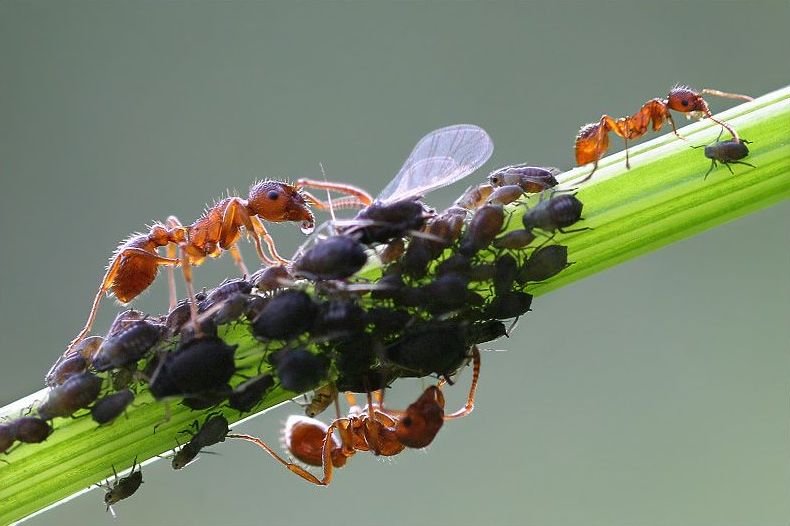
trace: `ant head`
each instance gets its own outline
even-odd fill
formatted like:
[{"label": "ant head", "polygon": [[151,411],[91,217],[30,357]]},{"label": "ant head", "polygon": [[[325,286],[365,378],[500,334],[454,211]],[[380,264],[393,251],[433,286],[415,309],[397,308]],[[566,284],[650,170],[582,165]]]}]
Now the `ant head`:
[{"label": "ant head", "polygon": [[296,187],[285,183],[274,181],[262,181],[253,185],[250,189],[248,203],[251,210],[255,215],[272,222],[301,221],[301,228],[304,233],[310,233],[314,229],[315,223],[314,215],[309,209],[303,196]]},{"label": "ant head", "polygon": [[678,86],[670,90],[667,99],[667,106],[672,110],[684,113],[699,111],[707,114],[709,113],[707,105],[702,96],[689,88],[684,86]]},{"label": "ant head", "polygon": [[444,398],[440,389],[435,386],[430,386],[424,392],[419,399],[409,406],[396,425],[396,436],[403,445],[413,448],[424,448],[430,444],[442,426],[444,419]]}]

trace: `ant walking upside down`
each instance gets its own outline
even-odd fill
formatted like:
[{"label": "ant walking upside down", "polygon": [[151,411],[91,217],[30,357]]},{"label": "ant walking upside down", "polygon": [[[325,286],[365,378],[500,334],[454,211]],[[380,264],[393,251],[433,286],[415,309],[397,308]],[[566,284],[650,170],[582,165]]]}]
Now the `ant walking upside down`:
[{"label": "ant walking upside down", "polygon": [[[302,189],[313,188],[339,192],[348,196],[332,202],[334,207],[361,208],[372,204],[372,197],[366,192],[348,184],[301,179],[294,184],[268,180],[253,183],[246,200],[240,197],[227,197],[216,202],[197,220],[185,226],[174,216],[170,216],[164,224],[155,223],[147,233],[134,234],[119,245],[113,255],[92,305],[86,324],[69,345],[65,354],[70,353],[92,328],[101,298],[105,293],[111,293],[122,303],[128,303],[151,285],[157,274],[159,266],[169,266],[168,275],[171,309],[176,304],[175,280],[172,267],[181,265],[190,301],[191,320],[198,318],[190,267],[202,264],[206,257],[217,257],[225,250],[229,251],[243,274],[249,275],[237,245],[243,226],[252,237],[259,257],[266,264],[287,263],[276,251],[274,242],[261,220],[273,222],[301,222],[301,230],[307,234],[315,228],[315,220],[310,206],[327,211],[331,206]],[[158,247],[166,247],[166,257],[158,255]],[[271,257],[264,253],[260,238],[265,242]]]}]

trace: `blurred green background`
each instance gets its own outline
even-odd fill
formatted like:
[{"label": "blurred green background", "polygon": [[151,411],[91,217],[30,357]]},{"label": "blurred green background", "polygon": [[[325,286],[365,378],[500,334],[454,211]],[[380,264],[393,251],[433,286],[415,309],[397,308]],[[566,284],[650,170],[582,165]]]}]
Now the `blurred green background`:
[{"label": "blurred green background", "polygon": [[[0,405],[41,388],[43,374],[82,324],[110,252],[129,233],[173,213],[189,222],[228,187],[243,192],[254,178],[316,177],[323,162],[329,178],[362,185],[375,194],[397,171],[415,142],[426,132],[451,123],[470,122],[487,128],[497,147],[488,168],[516,162],[571,167],[573,138],[580,125],[606,114],[632,114],[646,99],[664,95],[675,82],[759,95],[788,83],[790,3],[554,3],[467,2],[389,3],[4,2],[0,4],[0,222],[4,256],[0,271],[0,332],[3,344],[0,371]],[[469,418],[448,423],[428,451],[408,451],[388,462],[360,453],[326,490],[310,486],[246,443],[227,443],[180,473],[161,461],[144,469],[145,484],[134,498],[116,505],[119,518],[113,522],[96,490],[35,518],[28,524],[292,524],[777,525],[790,523],[790,235],[790,203],[784,203],[577,283],[537,300],[512,338],[492,345],[507,352],[485,354],[477,409]],[[276,444],[282,420],[300,408],[291,403],[240,428]],[[236,272],[229,256],[196,269],[197,285],[211,285]],[[166,284],[161,279],[134,306],[154,312],[166,309]],[[284,255],[304,239],[294,224],[271,228]],[[405,403],[421,392],[420,382],[400,381],[392,398]],[[96,326],[102,332],[118,309],[105,300]],[[449,392],[452,407],[464,397],[468,373]],[[430,195],[431,203],[445,205],[462,186]],[[714,111],[732,105],[712,99]],[[243,244],[249,262],[255,251]],[[712,177],[730,177],[722,168]]]}]

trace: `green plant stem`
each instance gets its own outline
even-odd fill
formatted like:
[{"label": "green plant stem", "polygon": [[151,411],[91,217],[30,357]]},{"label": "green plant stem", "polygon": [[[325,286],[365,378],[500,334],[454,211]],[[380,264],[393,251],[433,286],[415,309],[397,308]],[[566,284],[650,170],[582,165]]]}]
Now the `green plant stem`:
[{"label": "green plant stem", "polygon": [[[668,134],[630,149],[632,169],[626,170],[623,152],[603,159],[592,180],[578,189],[578,197],[584,204],[583,225],[592,229],[556,238],[568,247],[573,265],[548,282],[535,284],[530,291],[537,296],[655,249],[785,199],[790,195],[790,86],[728,111],[718,117],[732,124],[750,144],[751,155],[746,159],[757,168],[733,164],[734,176],[722,164],[703,180],[710,163],[701,150],[688,147],[713,143],[720,128],[708,119],[679,130],[687,142]],[[165,421],[165,405],[154,401],[148,393],[140,393],[128,414],[109,426],[97,427],[89,417],[55,420],[55,432],[42,444],[17,446],[6,458],[8,464],[0,464],[0,525],[20,520],[89,487],[110,475],[113,464],[118,470],[130,467],[134,458],[147,462],[176,446],[175,437],[195,419],[204,420],[206,412],[194,412],[179,404],[170,404],[170,419]],[[230,344],[238,344],[238,368],[254,375],[260,363],[260,345],[242,324],[224,330],[223,338]],[[15,417],[34,400],[44,398],[44,390],[0,409],[0,416]],[[269,393],[259,406],[261,413],[295,395],[279,389]],[[562,174],[563,187],[569,188],[591,170],[585,166]],[[525,207],[513,207],[510,229],[520,228]],[[232,422],[238,422],[241,415],[229,409],[220,410]]]}]

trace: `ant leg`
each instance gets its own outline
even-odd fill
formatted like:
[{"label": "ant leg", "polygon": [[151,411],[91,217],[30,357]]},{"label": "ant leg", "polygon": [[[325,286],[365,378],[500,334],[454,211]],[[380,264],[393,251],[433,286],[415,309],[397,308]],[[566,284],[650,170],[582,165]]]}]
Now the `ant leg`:
[{"label": "ant leg", "polygon": [[97,313],[99,304],[103,295],[110,290],[120,268],[120,264],[124,257],[133,255],[150,259],[160,265],[170,265],[172,266],[180,264],[178,259],[166,258],[139,248],[125,248],[117,254],[116,254],[106,272],[99,289],[93,301],[89,315],[85,325],[75,338],[70,342],[64,354],[64,356],[70,353],[79,342],[82,341],[91,329]]},{"label": "ant leg", "polygon": [[190,308],[190,321],[194,329],[195,337],[198,338],[202,336],[202,332],[198,323],[198,311],[197,302],[192,279],[192,265],[187,254],[185,246],[181,244],[180,248],[183,262],[182,267]]},{"label": "ant leg", "polygon": [[701,91],[702,94],[707,94],[727,98],[746,101],[747,102],[755,100],[753,97],[746,95],[739,94],[720,91],[720,90],[704,88]]},{"label": "ant leg", "polygon": [[[285,460],[263,441],[256,437],[244,434],[228,434],[226,438],[232,438],[244,440],[253,443],[264,450],[273,458],[292,472],[315,485],[324,486],[328,485],[331,481],[333,473],[333,465],[331,459],[331,444],[333,444],[332,435],[336,426],[336,421],[328,428],[322,451],[322,461],[324,472],[323,478],[319,479],[314,475],[300,466]],[[342,420],[347,421],[347,419]]]},{"label": "ant leg", "polygon": [[[259,234],[259,230],[249,213],[246,204],[238,198],[231,198],[224,209],[219,239],[219,244],[221,248],[230,250],[232,246],[236,243],[239,233],[239,228],[242,224],[252,236],[259,256],[264,263],[271,265],[278,263],[264,254],[260,243]],[[267,246],[271,241],[270,250],[273,246],[273,241],[270,237],[267,241]]]},{"label": "ant leg", "polygon": [[670,123],[673,133],[680,139],[686,141],[688,141],[688,139],[680,134],[677,130],[674,120],[669,112],[667,112],[666,118],[669,123]]},{"label": "ant leg", "polygon": [[[310,188],[333,191],[355,197],[365,206],[369,206],[373,201],[373,197],[365,191],[355,186],[346,184],[314,180],[303,178],[296,181],[294,186],[298,189],[307,187]],[[329,208],[328,204],[324,203],[325,209]]]},{"label": "ant leg", "polygon": [[[260,219],[253,217],[251,219],[258,236],[262,238],[266,244],[269,251],[272,255],[274,259],[271,264],[288,264],[290,261],[280,256],[276,249],[274,241]],[[259,240],[256,248],[260,247]],[[259,254],[263,253],[261,248]]]},{"label": "ant leg", "polygon": [[[177,293],[175,281],[175,273],[173,267],[167,267],[167,277],[169,292],[169,307],[171,311],[177,305]],[[182,228],[183,226],[179,219],[175,216],[169,216],[165,223],[168,229],[178,228]],[[168,258],[176,258],[177,252],[177,246],[172,243],[169,243],[166,248],[166,253]]]},{"label": "ant leg", "polygon": [[472,412],[474,408],[474,401],[480,373],[481,363],[480,352],[477,346],[472,346],[473,358],[473,373],[471,385],[466,404],[464,407],[448,415],[443,416],[445,420],[449,420],[459,418],[466,416]]},{"label": "ant leg", "polygon": [[229,253],[230,251],[232,257],[244,276],[249,276],[250,273],[244,262],[241,254],[237,246],[238,245],[233,244],[229,249]]}]

